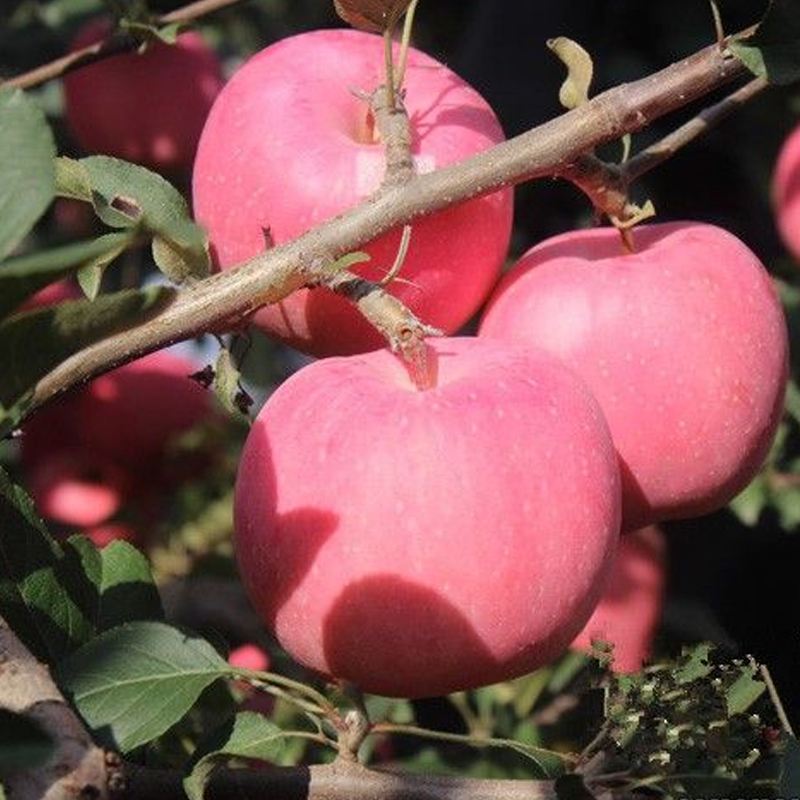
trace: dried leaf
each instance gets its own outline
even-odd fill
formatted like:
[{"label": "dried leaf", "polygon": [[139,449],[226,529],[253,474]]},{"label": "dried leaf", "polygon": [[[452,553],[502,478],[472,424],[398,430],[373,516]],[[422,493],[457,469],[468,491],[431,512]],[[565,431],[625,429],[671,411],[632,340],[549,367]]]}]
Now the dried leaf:
[{"label": "dried leaf", "polygon": [[399,19],[411,3],[411,0],[333,0],[336,10],[340,17],[354,27],[366,31],[382,33]]}]

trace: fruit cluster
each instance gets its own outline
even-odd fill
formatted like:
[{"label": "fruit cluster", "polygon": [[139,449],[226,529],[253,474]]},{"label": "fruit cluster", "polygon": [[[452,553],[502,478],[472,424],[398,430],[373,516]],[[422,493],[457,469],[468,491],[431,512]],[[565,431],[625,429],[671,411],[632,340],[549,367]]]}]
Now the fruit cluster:
[{"label": "fruit cluster", "polygon": [[[235,492],[236,553],[242,578],[258,612],[292,656],[318,673],[355,682],[367,691],[411,697],[448,692],[518,676],[548,661],[571,644],[586,648],[593,636],[616,643],[616,669],[635,670],[647,656],[663,589],[663,548],[654,523],[707,513],[729,502],[758,471],[781,416],[787,373],[787,333],[780,305],[766,269],[740,240],[713,225],[685,222],[639,226],[629,252],[614,229],[575,231],[539,243],[500,279],[511,231],[512,193],[506,188],[415,221],[409,253],[390,290],[420,318],[448,334],[423,346],[424,387],[347,301],[323,289],[304,289],[253,316],[262,330],[307,353],[327,357],[300,370],[274,393],[253,425],[242,455]],[[371,195],[384,179],[384,147],[363,94],[382,82],[382,40],[356,31],[318,31],[283,40],[250,59],[220,92],[205,122],[194,165],[193,196],[197,219],[207,227],[217,266],[224,269],[312,229]],[[411,154],[418,172],[432,171],[477,154],[504,138],[488,103],[448,68],[413,48],[409,54],[403,99],[411,127]],[[120,441],[123,459],[148,450],[158,420],[137,402],[126,413],[126,435],[102,431],[96,441]],[[395,230],[364,247],[371,260],[356,271],[371,280],[382,280],[400,244]],[[76,403],[91,406],[86,425],[102,426],[100,382]],[[477,337],[450,337],[486,303]],[[637,598],[620,617],[620,595]],[[209,412],[199,400],[193,420]],[[108,454],[92,449],[102,466]]]},{"label": "fruit cluster", "polygon": [[[277,390],[256,420],[241,459],[236,498],[236,546],[240,571],[256,608],[293,657],[324,674],[350,680],[373,692],[410,696],[434,694],[501,680],[531,670],[564,649],[584,627],[608,582],[608,593],[576,647],[598,633],[618,643],[617,669],[638,669],[647,654],[663,586],[663,557],[652,532],[633,532],[656,522],[707,513],[726,504],[755,475],[772,440],[782,408],[787,371],[787,336],[782,312],[767,272],[742,242],[712,225],[686,222],[637,227],[628,253],[614,229],[570,232],[535,246],[495,287],[475,338],[443,338],[426,344],[427,386],[420,391],[399,359],[390,354],[345,301],[322,290],[303,290],[255,315],[261,328],[314,356],[341,355],[310,364]],[[319,31],[285,40],[259,53],[234,75],[211,110],[199,144],[193,182],[196,213],[208,229],[219,266],[225,268],[263,250],[265,229],[278,245],[331,218],[375,190],[382,179],[383,152],[369,109],[350,89],[370,89],[380,83],[381,41],[354,31]],[[509,237],[512,197],[504,190],[416,222],[410,252],[394,291],[419,317],[451,334],[476,312],[496,282]],[[478,152],[502,138],[489,105],[446,67],[413,50],[409,57],[405,102],[412,129],[411,153],[420,171],[435,169]],[[614,623],[615,601],[625,590],[650,599],[639,607],[639,633]],[[373,265],[361,274],[378,280],[398,244],[398,231],[366,246]],[[618,562],[614,563],[619,530],[624,534]]]}]

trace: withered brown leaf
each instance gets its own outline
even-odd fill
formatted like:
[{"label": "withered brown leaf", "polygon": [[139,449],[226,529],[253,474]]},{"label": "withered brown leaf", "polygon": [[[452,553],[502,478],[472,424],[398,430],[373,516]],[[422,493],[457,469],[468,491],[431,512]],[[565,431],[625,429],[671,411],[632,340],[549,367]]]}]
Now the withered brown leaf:
[{"label": "withered brown leaf", "polygon": [[412,0],[334,0],[334,5],[339,16],[355,28],[372,32],[383,32],[403,14],[410,4]]}]

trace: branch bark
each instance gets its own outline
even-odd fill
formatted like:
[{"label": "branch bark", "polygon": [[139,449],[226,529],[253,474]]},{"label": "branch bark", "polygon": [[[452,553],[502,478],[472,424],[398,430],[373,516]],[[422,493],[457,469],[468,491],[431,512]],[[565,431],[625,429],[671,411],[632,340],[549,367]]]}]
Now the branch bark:
[{"label": "branch bark", "polygon": [[180,291],[173,303],[148,323],[106,339],[74,355],[38,383],[34,391],[31,411],[57,394],[118,365],[175,342],[204,332],[236,329],[257,307],[278,301],[302,286],[318,284],[325,271],[336,259],[393,228],[426,214],[507,186],[543,176],[562,173],[583,154],[600,145],[643,128],[653,121],[749,73],[740,61],[714,44],[646,78],[610,89],[585,104],[538,127],[460,163],[423,175],[413,175],[398,185],[390,182],[361,204],[291,242],[275,248],[233,269],[214,275]]},{"label": "branch bark", "polygon": [[4,619],[0,615],[0,708],[27,716],[38,724],[55,742],[55,750],[47,764],[17,773],[3,781],[9,800],[104,800],[108,797],[109,770],[104,752],[94,744],[82,723],[60,693],[52,679],[46,666],[37,661],[17,637]]},{"label": "branch bark", "polygon": [[[292,768],[266,768],[262,770],[221,770],[214,775],[206,791],[205,800],[330,800],[499,800],[557,800],[553,781],[484,779],[405,774],[368,769],[355,763],[340,760],[328,765]],[[168,771],[156,771],[126,764],[125,800],[185,800],[180,773]]]}]

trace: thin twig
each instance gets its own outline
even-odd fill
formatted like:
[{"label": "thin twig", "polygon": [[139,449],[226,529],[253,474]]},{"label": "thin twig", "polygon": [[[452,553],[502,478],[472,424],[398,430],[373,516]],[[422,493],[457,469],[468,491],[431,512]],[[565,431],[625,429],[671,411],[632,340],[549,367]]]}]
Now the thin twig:
[{"label": "thin twig", "polygon": [[709,107],[662,139],[634,156],[621,168],[625,180],[630,183],[661,164],[699,136],[706,133],[769,86],[765,79],[758,76],[719,102]]},{"label": "thin twig", "polygon": [[772,703],[778,716],[778,719],[784,731],[793,738],[795,738],[795,734],[792,726],[777,690],[768,668],[765,664],[761,664],[759,669],[761,677],[767,688]]},{"label": "thin twig", "polygon": [[[29,71],[8,79],[0,79],[0,87],[27,89],[63,75],[68,72],[111,56],[136,49],[142,43],[135,37],[115,31],[102,41],[74,51]],[[212,12],[243,1],[241,0],[199,0],[155,18],[154,24],[159,25],[178,23],[188,23]]]}]

